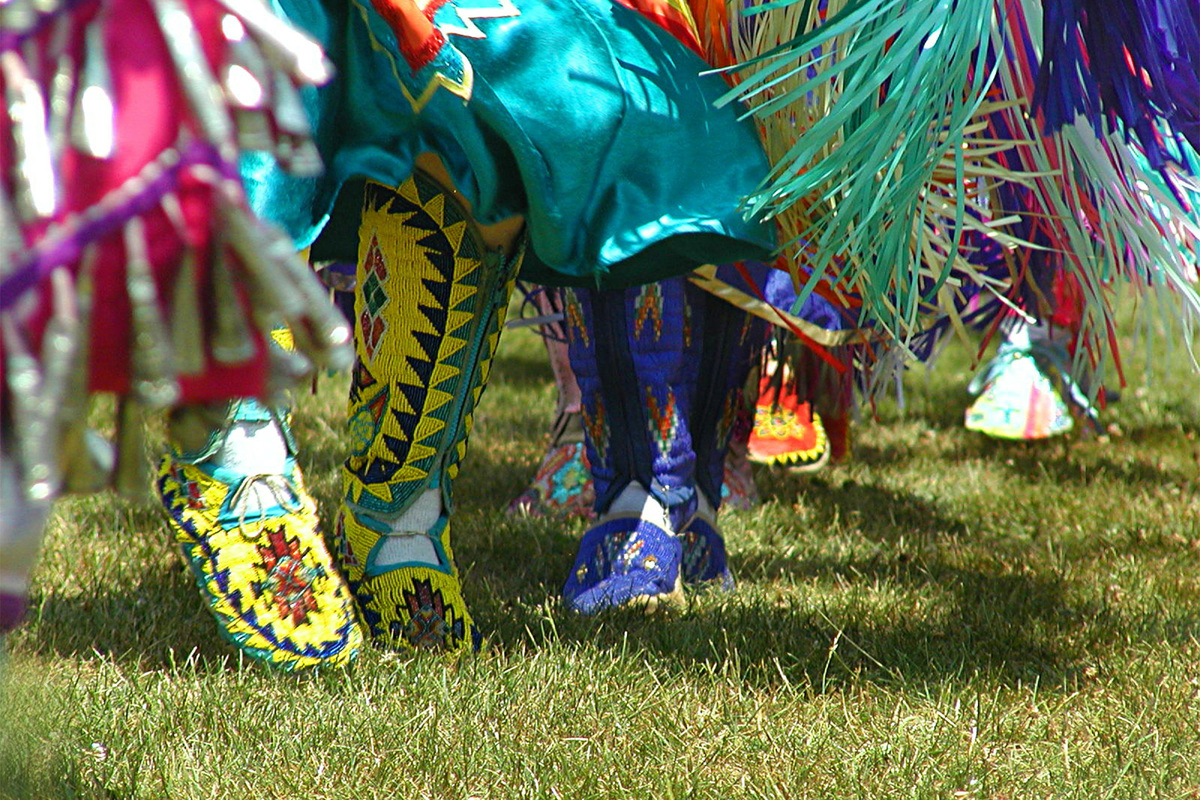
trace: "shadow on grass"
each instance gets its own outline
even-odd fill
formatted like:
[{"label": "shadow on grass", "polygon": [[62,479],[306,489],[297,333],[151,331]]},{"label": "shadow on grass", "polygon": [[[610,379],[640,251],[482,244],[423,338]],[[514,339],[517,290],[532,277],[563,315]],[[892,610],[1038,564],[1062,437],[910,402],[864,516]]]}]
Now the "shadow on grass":
[{"label": "shadow on grass", "polygon": [[[1168,467],[1148,462],[1143,455],[1146,451],[1164,452],[1174,447],[1185,452],[1200,453],[1200,448],[1175,426],[1144,426],[1130,431],[1123,437],[1108,443],[1081,441],[1077,435],[1034,442],[998,440],[975,434],[964,436],[961,430],[954,432],[962,438],[954,446],[935,453],[922,452],[920,456],[951,468],[958,463],[987,461],[999,472],[1006,472],[1018,477],[1043,479],[1051,486],[1089,486],[1099,477],[1121,482],[1133,488],[1153,488],[1169,482],[1184,483],[1195,479],[1195,471]],[[872,466],[883,466],[905,462],[913,458],[913,446],[903,443],[879,444],[859,441],[854,446],[854,462]]]},{"label": "shadow on grass", "polygon": [[[1096,654],[1110,642],[1136,640],[1179,645],[1200,633],[1200,619],[1193,617],[1125,618],[1109,609],[1071,601],[1058,581],[1026,575],[996,575],[958,568],[936,561],[907,566],[876,562],[841,562],[809,559],[796,562],[791,571],[852,595],[855,587],[934,585],[952,599],[939,602],[935,614],[905,617],[892,610],[880,610],[862,596],[840,598],[834,603],[820,597],[775,597],[750,584],[728,597],[703,599],[692,612],[650,617],[637,611],[619,609],[595,618],[580,618],[557,603],[539,605],[525,587],[525,600],[503,595],[504,580],[477,568],[473,578],[490,588],[473,606],[476,619],[490,629],[493,646],[504,648],[567,642],[646,660],[648,669],[685,678],[717,674],[752,688],[767,690],[784,685],[808,686],[817,691],[839,690],[865,681],[898,688],[971,681],[979,677],[1008,686],[1038,684],[1051,691],[1072,691],[1102,658]],[[535,569],[547,589],[555,592],[562,568],[551,575]]]},{"label": "shadow on grass", "polygon": [[927,618],[901,618],[860,598],[829,610],[827,600],[769,596],[771,590],[749,583],[732,596],[704,598],[693,612],[649,618],[639,612],[620,610],[590,620],[573,614],[558,603],[543,604],[547,593],[555,598],[571,564],[578,537],[549,525],[537,537],[537,553],[531,555],[522,536],[511,538],[471,571],[472,582],[483,584],[483,601],[473,605],[477,620],[490,628],[500,648],[528,640],[535,648],[555,639],[623,651],[632,646],[653,654],[654,668],[686,674],[732,670],[740,681],[764,689],[786,682],[830,689],[863,679],[893,685],[918,685],[987,673],[1005,684],[1030,683],[1061,684],[1086,665],[1086,653],[1066,642],[1078,640],[1081,627],[1090,627],[1088,639],[1125,636],[1125,623],[1102,610],[1070,603],[1060,582],[1028,575],[992,575],[933,560],[846,560],[733,557],[734,574],[788,576],[801,585],[814,583],[845,593],[861,588],[932,586],[953,597]]},{"label": "shadow on grass", "polygon": [[[733,555],[735,574],[760,576],[729,596],[706,596],[687,613],[651,618],[623,609],[597,618],[580,618],[549,598],[556,598],[586,523],[509,517],[476,501],[460,508],[456,546],[475,618],[499,649],[564,642],[597,647],[616,653],[644,653],[652,668],[683,676],[721,675],[762,690],[790,683],[828,692],[866,681],[897,687],[969,680],[982,674],[1007,686],[1037,682],[1048,689],[1069,690],[1096,661],[1095,651],[1114,641],[1180,642],[1200,633],[1200,620],[1188,617],[1125,618],[1107,608],[1071,599],[1062,580],[1035,574],[997,574],[959,566],[928,552],[918,557],[847,559]],[[39,611],[29,647],[68,658],[104,657],[142,670],[171,669],[191,657],[201,672],[237,669],[183,567],[147,569],[133,585],[101,587],[75,595],[34,598]],[[931,510],[917,498],[853,484],[835,492],[815,491],[830,507],[873,507],[870,519],[895,518],[903,525],[922,520],[924,530],[961,531],[955,520],[930,518]],[[944,597],[929,616],[907,617],[893,608],[879,607],[864,594],[881,589],[931,589]],[[507,490],[524,482],[503,473],[483,455],[473,466],[479,475],[472,498],[487,497],[483,487],[495,480]],[[871,523],[861,527],[862,536],[875,539],[896,537],[895,526]],[[801,595],[773,596],[770,579],[785,577],[801,588]]]},{"label": "shadow on grass", "polygon": [[1172,469],[1138,460],[1120,460],[1106,456],[1090,456],[1086,458],[1067,456],[1048,458],[1037,452],[1019,451],[996,461],[998,468],[1005,469],[1018,476],[1035,476],[1041,474],[1056,487],[1067,485],[1088,486],[1099,478],[1114,480],[1135,489],[1156,488],[1168,483],[1184,483],[1195,478],[1178,469]]},{"label": "shadow on grass", "polygon": [[[624,652],[630,645],[652,654],[655,669],[688,673],[733,669],[741,681],[766,688],[784,681],[829,687],[858,678],[890,682],[927,682],[988,671],[1011,683],[1038,678],[1054,682],[1073,669],[1074,658],[1051,644],[1081,614],[1067,606],[1060,586],[1025,577],[994,577],[935,564],[906,565],[733,556],[734,573],[872,585],[883,582],[932,583],[957,593],[954,613],[932,621],[881,619],[861,608],[843,626],[843,647],[829,657],[834,625],[819,607],[766,599],[754,585],[726,598],[702,601],[697,612],[648,619],[640,613],[620,610],[590,620],[569,612],[556,600],[585,525],[582,521],[512,520],[486,510],[466,511],[460,552],[471,561],[468,584],[479,586],[472,608],[477,620],[491,632],[493,643],[501,649],[527,642],[536,648],[553,641],[577,642]],[[830,505],[873,507],[863,522],[880,517],[880,506],[892,506],[892,518],[928,522],[929,508],[916,500],[859,485],[834,492],[813,491]],[[894,526],[866,525],[861,533],[879,538],[896,536]],[[944,519],[938,526],[955,532],[962,527]],[[1024,624],[1036,616],[1039,625]]]},{"label": "shadow on grass", "polygon": [[147,568],[135,583],[90,588],[74,595],[49,594],[33,598],[34,621],[22,636],[32,637],[31,648],[42,651],[49,650],[64,658],[85,659],[101,656],[118,664],[147,669],[166,669],[190,659],[221,670],[230,653],[219,638],[215,622],[204,607],[190,573],[180,564],[176,566]]},{"label": "shadow on grass", "polygon": [[892,541],[903,537],[907,539],[936,537],[940,538],[960,536],[968,533],[968,527],[960,520],[940,514],[935,505],[915,495],[849,479],[836,486],[818,474],[809,477],[784,475],[771,478],[763,495],[764,500],[796,501],[813,510],[818,524],[832,525],[836,519],[858,530],[863,536],[874,541]]},{"label": "shadow on grass", "polygon": [[[100,657],[143,670],[166,669],[193,658],[202,671],[236,669],[235,651],[223,641],[194,584],[193,578],[181,561],[169,565],[149,565],[124,582],[90,586],[70,595],[51,588],[31,598],[31,621],[19,634],[21,647],[77,660]],[[462,504],[454,524],[463,530],[465,546],[458,549],[458,563],[470,570],[470,564],[500,560],[529,561],[529,553],[555,541],[549,534],[557,525],[528,520],[511,520],[497,510],[522,490],[535,471],[540,454],[535,443],[515,454],[497,458],[485,447],[476,447],[458,493],[475,501]],[[324,530],[328,536],[340,495],[341,450],[336,445],[316,446],[301,454],[309,484],[320,506]],[[510,574],[502,590],[513,593],[542,585],[536,575]],[[556,553],[534,560],[539,563],[570,562],[574,549],[567,536],[559,540]],[[147,506],[140,530],[167,529],[156,507]],[[485,510],[478,508],[479,498],[495,498],[496,505]],[[468,596],[473,596],[468,579]]]},{"label": "shadow on grass", "polygon": [[[567,611],[557,599],[585,525],[582,521],[514,520],[490,510],[464,509],[460,551],[469,563],[468,590],[474,615],[499,649],[566,641],[625,653],[631,648],[644,652],[655,669],[686,675],[730,672],[747,685],[767,689],[788,682],[827,691],[865,680],[898,687],[971,680],[980,674],[1008,686],[1037,682],[1048,689],[1068,691],[1094,669],[1105,648],[1116,642],[1183,643],[1200,633],[1200,620],[1191,616],[1125,616],[1107,606],[1073,597],[1066,579],[1045,571],[1008,573],[960,566],[949,549],[922,547],[920,555],[873,556],[865,558],[794,558],[758,553],[730,555],[735,575],[754,576],[733,596],[706,598],[684,614],[651,618],[634,611],[618,610],[590,620]],[[915,544],[935,544],[971,534],[967,526],[914,495],[848,481],[836,487],[814,479],[789,479],[817,519],[852,519],[856,534],[873,541],[895,543],[902,535]],[[891,603],[878,603],[868,595],[882,591],[930,593],[939,598],[928,615],[906,616]],[[800,595],[772,596],[772,585],[782,578],[785,585],[803,587]]]},{"label": "shadow on grass", "polygon": [[[786,682],[830,690],[864,680],[890,685],[918,685],[990,675],[1007,685],[1034,682],[1067,688],[1080,672],[1093,666],[1096,650],[1111,641],[1175,642],[1198,634],[1200,623],[1190,617],[1161,615],[1135,619],[1073,599],[1060,579],[1037,574],[998,574],[958,566],[934,553],[914,560],[876,557],[844,560],[733,553],[734,573],[756,577],[728,598],[705,598],[691,612],[660,619],[622,610],[591,620],[569,613],[548,597],[556,599],[585,526],[584,522],[508,518],[499,511],[531,478],[542,451],[537,441],[509,442],[506,434],[527,424],[526,408],[493,418],[491,448],[477,434],[458,486],[455,547],[475,619],[500,649],[567,641],[623,653],[631,646],[646,654],[655,668],[683,675],[723,673],[754,687],[769,688]],[[35,598],[41,612],[27,646],[74,659],[98,654],[143,669],[169,669],[193,654],[202,670],[231,670],[230,649],[223,643],[184,568],[146,569],[131,585],[99,587],[76,595]],[[764,481],[769,494],[799,496],[818,520],[851,519],[857,535],[881,542],[967,536],[967,526],[913,494],[846,481],[836,486],[819,477]],[[1049,484],[1083,486],[1101,471],[1133,487],[1185,478],[1182,473],[1100,455],[1077,456],[1068,448],[988,442],[980,439],[939,458],[951,463],[964,457],[989,459],[997,469],[1044,477]],[[343,412],[340,397],[326,403],[335,410],[321,423],[299,419],[298,434],[308,445],[301,455],[328,525],[340,490],[341,438],[337,430]],[[944,598],[928,617],[906,617],[894,608],[868,603],[856,589],[877,589],[929,589]],[[543,387],[549,373],[539,354],[503,360],[503,384]],[[860,445],[862,460],[875,464],[912,456],[908,447]],[[774,596],[771,578],[784,578],[798,586],[819,585],[821,594]],[[961,424],[961,408],[935,402],[939,415],[922,423],[947,428]],[[842,592],[834,608],[826,588]],[[1130,437],[1157,435],[1139,430]]]}]

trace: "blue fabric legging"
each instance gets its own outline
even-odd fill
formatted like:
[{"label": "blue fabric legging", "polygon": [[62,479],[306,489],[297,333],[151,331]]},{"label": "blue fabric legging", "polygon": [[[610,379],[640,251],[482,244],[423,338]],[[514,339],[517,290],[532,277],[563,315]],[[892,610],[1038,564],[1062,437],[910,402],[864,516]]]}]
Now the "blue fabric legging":
[{"label": "blue fabric legging", "polygon": [[677,530],[696,510],[698,488],[715,507],[719,504],[725,449],[747,374],[765,338],[765,323],[679,277],[646,286],[614,291],[567,290],[566,313],[571,362],[582,393],[586,440],[596,492],[596,511],[602,514],[629,483],[637,480],[668,508]]}]

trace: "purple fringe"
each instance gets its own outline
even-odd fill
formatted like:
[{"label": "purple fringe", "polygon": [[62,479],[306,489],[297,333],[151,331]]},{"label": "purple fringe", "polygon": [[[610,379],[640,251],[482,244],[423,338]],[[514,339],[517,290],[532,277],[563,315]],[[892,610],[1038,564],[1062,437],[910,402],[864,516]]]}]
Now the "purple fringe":
[{"label": "purple fringe", "polygon": [[1186,144],[1200,153],[1200,0],[1044,0],[1044,57],[1037,79],[1035,105],[1043,111],[1048,132],[1054,132],[1083,113],[1098,130],[1102,116],[1119,119],[1128,136],[1136,139],[1153,169],[1162,170],[1169,161],[1189,170],[1187,159],[1180,156]]},{"label": "purple fringe", "polygon": [[77,229],[48,247],[35,246],[21,254],[12,273],[0,282],[0,311],[9,309],[27,292],[37,287],[54,269],[77,261],[87,245],[112,233],[134,217],[145,213],[158,206],[164,196],[177,186],[180,172],[202,164],[212,167],[225,179],[241,180],[236,165],[224,160],[212,144],[198,141],[190,144],[181,154],[178,162],[164,170],[140,190],[112,208],[92,217],[87,210],[81,215]]},{"label": "purple fringe", "polygon": [[14,51],[22,47],[26,41],[40,33],[60,16],[71,12],[90,0],[68,0],[50,12],[37,12],[37,17],[31,25],[21,30],[7,29],[0,29],[0,52]]}]

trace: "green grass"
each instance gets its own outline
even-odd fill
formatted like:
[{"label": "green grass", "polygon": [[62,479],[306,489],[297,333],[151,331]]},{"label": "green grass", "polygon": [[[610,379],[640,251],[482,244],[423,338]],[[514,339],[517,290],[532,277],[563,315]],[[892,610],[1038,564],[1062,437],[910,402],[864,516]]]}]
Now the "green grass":
[{"label": "green grass", "polygon": [[[932,372],[909,375],[906,413],[889,403],[854,429],[854,460],[807,478],[758,472],[764,505],[722,517],[740,587],[733,595],[701,594],[685,613],[648,618],[628,611],[587,620],[565,612],[556,599],[584,525],[507,517],[499,510],[521,489],[538,461],[553,401],[548,368],[531,332],[507,334],[459,486],[455,544],[474,616],[489,636],[483,652],[453,664],[368,650],[350,672],[296,677],[242,663],[223,645],[170,545],[154,503],[105,496],[64,500],[53,520],[34,588],[33,620],[8,640],[0,742],[0,798],[388,798],[399,797],[1200,798],[1200,408],[1196,378],[1182,366],[1148,378],[1133,366],[1124,398],[1104,419],[1115,426],[1108,441],[1075,437],[1041,444],[997,443],[961,429],[967,353],[956,348]],[[335,378],[299,403],[296,428],[309,481],[328,516],[336,501],[344,381]]]}]

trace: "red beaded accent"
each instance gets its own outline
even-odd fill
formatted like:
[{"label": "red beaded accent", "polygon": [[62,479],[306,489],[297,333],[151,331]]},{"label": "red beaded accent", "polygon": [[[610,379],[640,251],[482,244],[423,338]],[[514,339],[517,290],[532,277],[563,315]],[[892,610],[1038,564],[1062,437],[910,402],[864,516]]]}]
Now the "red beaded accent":
[{"label": "red beaded accent", "polygon": [[445,0],[436,0],[423,10],[418,10],[413,0],[372,0],[372,5],[393,31],[400,51],[414,72],[418,71],[432,61],[445,43],[445,36],[432,24],[431,17]]},{"label": "red beaded accent", "polygon": [[433,34],[418,48],[414,50],[407,47],[401,42],[401,51],[412,70],[416,72],[431,62],[436,57],[446,40],[440,29],[434,28]]}]

